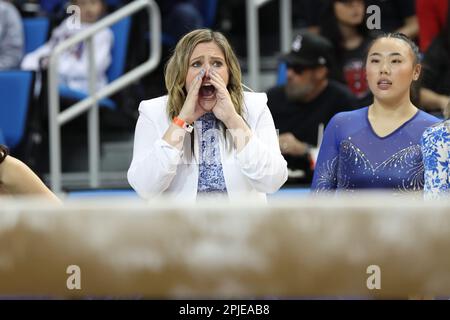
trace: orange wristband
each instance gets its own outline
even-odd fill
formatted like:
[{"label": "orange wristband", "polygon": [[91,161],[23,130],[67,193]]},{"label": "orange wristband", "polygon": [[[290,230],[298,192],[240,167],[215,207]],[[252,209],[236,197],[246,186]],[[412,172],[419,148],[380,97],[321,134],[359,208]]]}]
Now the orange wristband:
[{"label": "orange wristband", "polygon": [[175,124],[180,127],[184,129],[188,132],[191,133],[193,130],[193,126],[190,124],[189,124],[180,118],[178,117],[174,117],[173,122]]}]

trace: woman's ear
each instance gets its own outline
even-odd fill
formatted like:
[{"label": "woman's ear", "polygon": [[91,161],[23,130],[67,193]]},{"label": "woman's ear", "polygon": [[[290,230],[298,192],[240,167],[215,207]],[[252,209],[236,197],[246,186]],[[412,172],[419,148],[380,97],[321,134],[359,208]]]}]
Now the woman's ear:
[{"label": "woman's ear", "polygon": [[417,81],[419,79],[422,67],[422,65],[420,64],[416,64],[414,67],[413,77],[413,81]]}]

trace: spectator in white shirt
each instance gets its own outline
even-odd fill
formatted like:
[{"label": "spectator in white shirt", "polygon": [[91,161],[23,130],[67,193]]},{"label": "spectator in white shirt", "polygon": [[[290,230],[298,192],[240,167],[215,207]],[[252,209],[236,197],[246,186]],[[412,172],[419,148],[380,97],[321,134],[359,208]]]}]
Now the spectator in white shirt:
[{"label": "spectator in white shirt", "polygon": [[[48,65],[48,59],[52,51],[58,44],[98,21],[104,12],[105,6],[102,0],[73,0],[72,3],[80,7],[80,25],[73,23],[74,16],[66,19],[54,30],[50,39],[48,42],[34,51],[26,55],[21,65],[22,69],[29,70],[35,70],[46,69]],[[66,86],[72,89],[87,92],[89,87],[88,74],[88,56],[87,47],[83,41],[66,50],[60,57],[58,71],[60,81],[59,84]],[[102,30],[94,36],[93,41],[95,56],[95,66],[97,74],[97,90],[107,84],[106,72],[111,63],[111,50],[113,43],[113,34],[111,30],[107,28]]]},{"label": "spectator in white shirt", "polygon": [[18,10],[10,3],[0,0],[0,70],[5,70],[17,68],[20,66],[20,62],[23,56],[24,44],[24,38],[22,22]]}]

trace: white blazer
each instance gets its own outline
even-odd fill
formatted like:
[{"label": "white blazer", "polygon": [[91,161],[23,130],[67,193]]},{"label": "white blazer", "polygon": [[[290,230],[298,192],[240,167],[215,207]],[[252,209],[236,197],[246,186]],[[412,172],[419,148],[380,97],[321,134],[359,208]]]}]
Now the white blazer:
[{"label": "white blazer", "polygon": [[[200,121],[196,121],[194,133],[194,156],[191,151],[191,142],[187,135],[181,151],[165,142],[162,138],[170,124],[166,109],[168,97],[164,96],[140,102],[139,109],[140,114],[136,125],[133,156],[131,164],[127,175],[129,183],[140,196],[147,199],[160,194],[166,193],[189,202],[195,202],[197,195],[199,161],[198,136]],[[244,118],[252,131],[252,137],[245,147],[238,153],[233,147],[227,148],[223,135],[219,135],[221,160],[225,182],[230,200],[252,196],[266,202],[266,193],[274,193],[286,182],[288,175],[287,164],[280,151],[278,137],[271,114],[267,105],[267,97],[265,93],[258,93],[244,92]]]}]

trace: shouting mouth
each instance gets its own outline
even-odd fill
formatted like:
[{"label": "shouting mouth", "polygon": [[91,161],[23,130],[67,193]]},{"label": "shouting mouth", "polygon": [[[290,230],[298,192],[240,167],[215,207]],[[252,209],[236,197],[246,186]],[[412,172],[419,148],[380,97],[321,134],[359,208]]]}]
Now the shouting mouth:
[{"label": "shouting mouth", "polygon": [[200,89],[199,92],[200,97],[203,98],[207,99],[211,99],[215,97],[216,89],[212,84],[203,84]]}]

